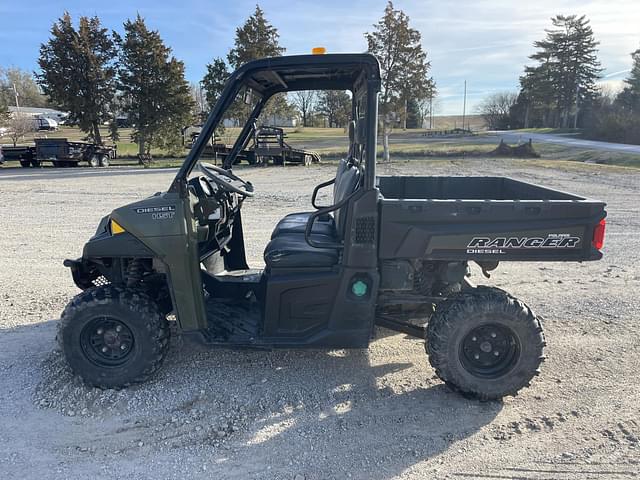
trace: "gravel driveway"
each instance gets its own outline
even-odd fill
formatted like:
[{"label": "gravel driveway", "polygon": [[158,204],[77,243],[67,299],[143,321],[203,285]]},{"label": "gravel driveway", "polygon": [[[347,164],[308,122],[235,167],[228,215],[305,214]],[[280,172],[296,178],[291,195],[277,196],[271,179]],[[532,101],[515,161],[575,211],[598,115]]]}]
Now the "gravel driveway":
[{"label": "gravel driveway", "polygon": [[[532,387],[503,402],[473,402],[448,391],[433,374],[420,341],[382,329],[368,350],[298,351],[243,351],[209,350],[175,336],[164,369],[147,384],[119,392],[88,389],[71,377],[54,346],[55,324],[66,302],[78,292],[61,260],[77,257],[102,216],[117,207],[168,187],[173,170],[80,169],[1,169],[0,179],[0,478],[32,479],[108,478],[119,479],[200,478],[223,479],[413,479],[436,478],[538,479],[631,478],[640,476],[640,268],[640,172],[582,164],[550,169],[527,162],[493,160],[394,163],[381,169],[381,173],[505,175],[605,200],[609,214],[605,259],[593,263],[503,264],[488,281],[475,269],[473,280],[506,288],[542,315],[548,341],[547,360]],[[254,183],[259,194],[246,203],[243,217],[251,266],[260,267],[262,250],[277,218],[308,205],[313,185],[333,176],[334,165],[240,170],[240,174]]]}]

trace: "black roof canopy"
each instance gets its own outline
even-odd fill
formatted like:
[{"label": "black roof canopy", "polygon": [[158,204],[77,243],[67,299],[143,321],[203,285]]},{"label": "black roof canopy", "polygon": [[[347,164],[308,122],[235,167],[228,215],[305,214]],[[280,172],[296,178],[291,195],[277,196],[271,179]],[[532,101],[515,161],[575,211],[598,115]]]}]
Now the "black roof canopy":
[{"label": "black roof canopy", "polygon": [[[370,97],[377,100],[377,93],[380,89],[380,67],[378,61],[373,55],[365,53],[342,54],[298,55],[259,59],[245,64],[231,74],[220,97],[214,106],[195,144],[186,158],[175,179],[170,190],[177,190],[190,173],[227,109],[241,89],[248,85],[261,99],[256,105],[251,115],[255,118],[268,98],[277,93],[283,92],[307,90],[347,90],[356,91],[362,84],[366,85]],[[233,159],[242,145],[243,135],[251,125],[247,122],[227,159]],[[375,128],[377,103],[373,107],[373,132],[371,136],[373,145],[372,162],[375,163]]]},{"label": "black roof canopy", "polygon": [[240,80],[257,92],[263,95],[270,95],[279,92],[322,89],[345,90],[352,90],[359,77],[363,74],[370,80],[380,81],[380,71],[378,61],[372,54],[323,54],[321,55],[299,55],[260,59],[246,64],[233,73],[229,81]]}]

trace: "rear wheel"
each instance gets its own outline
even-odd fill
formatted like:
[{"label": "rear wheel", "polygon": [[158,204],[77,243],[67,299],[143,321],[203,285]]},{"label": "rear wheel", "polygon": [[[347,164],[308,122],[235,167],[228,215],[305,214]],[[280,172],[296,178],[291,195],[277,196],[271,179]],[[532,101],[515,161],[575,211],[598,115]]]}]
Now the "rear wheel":
[{"label": "rear wheel", "polygon": [[155,302],[143,292],[108,285],[89,289],[74,298],[65,309],[60,320],[59,342],[69,365],[74,373],[80,376],[85,383],[91,386],[101,388],[120,388],[145,381],[160,367],[168,349],[169,341],[169,328],[166,319]]},{"label": "rear wheel", "polygon": [[39,168],[41,166],[41,162],[38,160],[31,160],[31,163],[32,167],[37,168]]},{"label": "rear wheel", "polygon": [[96,168],[100,166],[100,155],[96,154],[94,154],[90,157],[89,161],[89,165],[94,168]]},{"label": "rear wheel", "polygon": [[544,337],[539,320],[524,303],[497,288],[479,287],[472,291],[457,294],[438,305],[427,327],[425,346],[431,363],[437,374],[448,386],[466,395],[485,400],[497,399],[510,395],[516,395],[519,390],[529,385],[532,378],[538,374],[543,357]]},{"label": "rear wheel", "polygon": [[110,163],[110,160],[108,155],[102,155],[100,158],[100,166],[103,167],[108,167]]},{"label": "rear wheel", "polygon": [[21,167],[26,168],[30,167],[31,163],[31,161],[27,160],[20,160],[20,163]]}]

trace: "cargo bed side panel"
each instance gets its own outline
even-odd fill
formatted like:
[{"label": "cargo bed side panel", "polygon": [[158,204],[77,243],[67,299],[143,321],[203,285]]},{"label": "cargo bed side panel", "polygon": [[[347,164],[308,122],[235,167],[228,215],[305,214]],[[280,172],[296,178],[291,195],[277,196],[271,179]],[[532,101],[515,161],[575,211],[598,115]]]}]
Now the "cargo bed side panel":
[{"label": "cargo bed side panel", "polygon": [[[553,199],[503,199],[497,200],[463,199],[419,199],[418,194],[429,195],[429,191],[418,188],[417,178],[413,177],[413,186],[407,185],[410,191],[400,188],[395,191],[387,187],[387,195],[410,198],[382,198],[380,202],[381,230],[379,255],[381,259],[414,258],[456,261],[462,260],[497,261],[579,261],[600,259],[602,255],[592,244],[593,233],[596,226],[606,215],[603,203],[507,179],[503,192],[530,198],[543,192]],[[456,187],[462,195],[465,186],[472,187],[474,178],[468,178]],[[451,192],[442,191],[438,185],[439,197]],[[487,188],[487,179],[481,179]]]}]

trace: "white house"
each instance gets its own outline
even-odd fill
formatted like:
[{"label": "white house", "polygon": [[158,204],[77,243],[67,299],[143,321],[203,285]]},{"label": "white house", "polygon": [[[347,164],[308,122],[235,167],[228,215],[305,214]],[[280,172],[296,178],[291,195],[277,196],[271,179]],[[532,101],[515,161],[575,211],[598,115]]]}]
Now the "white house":
[{"label": "white house", "polygon": [[64,123],[68,116],[68,113],[49,108],[27,107],[22,106],[18,108],[14,106],[9,106],[8,108],[10,113],[14,114],[19,111],[22,115],[28,115],[37,118],[42,118],[54,120],[58,124],[64,124]]}]

